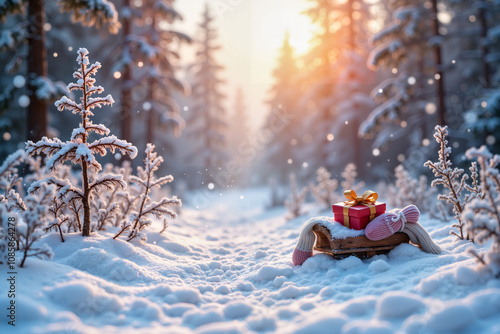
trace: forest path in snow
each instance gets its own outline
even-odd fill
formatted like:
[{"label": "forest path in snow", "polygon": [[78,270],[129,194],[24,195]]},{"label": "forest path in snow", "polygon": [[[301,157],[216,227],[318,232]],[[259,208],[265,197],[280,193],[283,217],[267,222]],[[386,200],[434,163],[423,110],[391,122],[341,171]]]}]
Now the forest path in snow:
[{"label": "forest path in snow", "polygon": [[30,259],[18,277],[19,295],[19,333],[147,333],[313,333],[436,333],[458,329],[465,333],[490,333],[500,312],[500,281],[486,279],[464,250],[472,244],[449,236],[450,224],[428,219],[424,212],[420,221],[443,250],[441,255],[428,254],[411,245],[401,245],[389,253],[364,260],[352,257],[337,261],[324,254],[316,254],[302,265],[294,267],[291,262],[291,255],[302,226],[310,217],[322,215],[332,216],[328,210],[321,210],[314,204],[305,205],[308,213],[287,222],[285,207],[267,209],[268,190],[262,189],[229,192],[212,200],[205,209],[196,209],[185,204],[178,219],[172,222],[164,234],[160,235],[161,221],[148,228],[147,241],[135,240],[129,243],[122,239],[113,240],[114,230],[92,233],[91,237],[83,238],[78,234],[68,234],[63,244],[56,232],[43,237],[56,253],[52,261]]}]

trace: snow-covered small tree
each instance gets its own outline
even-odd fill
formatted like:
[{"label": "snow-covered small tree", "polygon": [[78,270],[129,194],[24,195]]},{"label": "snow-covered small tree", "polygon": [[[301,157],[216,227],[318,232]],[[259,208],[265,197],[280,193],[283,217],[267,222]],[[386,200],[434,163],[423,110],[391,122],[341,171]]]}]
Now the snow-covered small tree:
[{"label": "snow-covered small tree", "polygon": [[356,165],[352,163],[350,163],[346,165],[344,170],[341,174],[341,175],[344,180],[340,183],[343,191],[352,189],[356,191],[357,192],[361,191],[364,186],[365,186],[364,182],[356,182],[356,179],[358,175]]},{"label": "snow-covered small tree", "polygon": [[428,212],[431,217],[440,219],[446,222],[448,217],[445,209],[442,203],[434,201],[437,194],[437,189],[429,186],[428,178],[424,175],[422,175],[418,178],[413,177],[408,170],[407,171],[403,165],[398,165],[395,169],[395,177],[396,179],[394,185],[390,185],[388,190],[389,194],[389,204],[393,207],[398,208],[402,208],[408,205],[413,204],[417,206],[421,212]]},{"label": "snow-covered small tree", "polygon": [[[436,125],[434,136],[440,146],[439,153],[439,158],[437,162],[427,161],[424,165],[432,170],[436,178],[432,181],[431,186],[441,185],[449,190],[449,194],[439,194],[438,199],[444,201],[453,205],[453,213],[458,222],[452,226],[458,228],[459,234],[453,231],[449,233],[462,239],[466,238],[469,239],[469,235],[464,236],[464,222],[462,216],[466,205],[475,197],[482,197],[482,191],[477,182],[477,167],[474,162],[470,168],[472,183],[472,187],[465,182],[469,179],[469,175],[464,173],[464,170],[456,167],[452,168],[452,163],[450,159],[451,149],[448,145],[448,127]],[[461,196],[464,189],[470,191],[466,196]]]},{"label": "snow-covered small tree", "polygon": [[17,166],[23,162],[25,157],[24,150],[20,149],[7,157],[0,167],[0,203],[5,203],[7,211],[11,212],[16,209],[21,210],[25,210],[26,208],[24,201],[16,190],[15,187],[20,185],[23,179],[18,174]]},{"label": "snow-covered small tree", "polygon": [[51,259],[53,255],[52,251],[48,245],[44,243],[40,244],[38,242],[43,234],[43,229],[47,227],[48,219],[49,221],[48,209],[54,197],[54,186],[45,184],[42,184],[37,194],[28,195],[25,200],[27,209],[20,213],[20,217],[16,227],[16,232],[19,244],[19,250],[22,254],[22,258],[20,267],[23,267],[27,257],[34,256],[40,258],[46,258]]},{"label": "snow-covered small tree", "polygon": [[291,193],[289,198],[284,201],[284,206],[288,209],[289,213],[287,217],[288,219],[292,219],[297,217],[303,214],[302,207],[306,196],[308,191],[308,187],[305,187],[299,191],[298,188],[295,174],[291,173],[290,176],[290,181]]},{"label": "snow-covered small tree", "polygon": [[88,51],[84,48],[80,48],[77,53],[78,70],[72,75],[77,79],[77,83],[70,83],[67,87],[69,91],[82,90],[80,104],[64,96],[55,103],[58,110],[66,109],[82,118],[79,128],[74,129],[69,141],[63,142],[59,138],[50,139],[46,137],[35,143],[29,140],[26,144],[26,150],[28,154],[33,155],[43,153],[47,155],[46,172],[54,171],[58,165],[68,161],[81,166],[82,178],[82,187],[78,188],[66,180],[61,179],[56,176],[52,176],[34,183],[30,188],[31,193],[38,190],[43,182],[56,185],[58,193],[57,197],[63,199],[67,202],[76,202],[81,203],[83,210],[82,235],[89,236],[91,229],[90,219],[91,215],[91,209],[90,202],[96,192],[102,189],[112,190],[116,187],[126,187],[121,175],[106,174],[93,179],[89,179],[89,168],[99,172],[102,168],[96,159],[95,154],[105,156],[108,149],[114,153],[116,149],[123,155],[128,154],[133,159],[137,154],[137,150],[133,145],[114,136],[108,136],[89,143],[89,137],[93,131],[99,135],[108,135],[110,130],[101,124],[93,124],[89,118],[94,115],[91,110],[115,102],[110,94],[105,97],[90,97],[94,94],[101,93],[105,90],[100,86],[94,86],[96,80],[92,77],[101,66],[99,62],[89,65]]},{"label": "snow-covered small tree", "polygon": [[479,254],[474,250],[471,251],[474,256],[491,270],[495,276],[500,277],[500,174],[498,168],[500,161],[500,156],[491,154],[485,145],[480,148],[471,148],[466,152],[466,156],[470,159],[477,159],[480,167],[480,184],[481,196],[477,196],[473,198],[461,214],[461,219],[465,222],[464,231],[473,238],[476,243],[483,244],[489,240],[492,240],[490,249],[484,254]]},{"label": "snow-covered small tree", "polygon": [[[132,211],[127,219],[122,222],[121,229],[114,237],[115,240],[126,231],[129,231],[126,241],[130,241],[136,238],[145,239],[141,232],[144,228],[152,223],[150,217],[161,218],[165,216],[172,218],[176,218],[177,214],[168,207],[182,205],[182,201],[175,196],[171,198],[165,197],[158,201],[152,202],[150,197],[152,189],[158,188],[168,183],[173,181],[173,177],[170,175],[156,179],[154,174],[163,161],[162,157],[157,155],[154,151],[155,146],[149,142],[145,151],[146,155],[144,161],[145,165],[144,168],[138,166],[138,176],[131,176],[130,181],[137,184],[142,188],[142,192],[139,198],[140,203],[136,210]],[[164,230],[166,227],[164,220]]]},{"label": "snow-covered small tree", "polygon": [[339,198],[335,192],[338,188],[339,184],[336,178],[331,179],[331,175],[325,167],[321,167],[316,171],[317,177],[316,176],[317,184],[311,184],[309,188],[310,188],[311,192],[318,203],[324,207],[328,208],[329,207],[336,202],[338,202]]}]

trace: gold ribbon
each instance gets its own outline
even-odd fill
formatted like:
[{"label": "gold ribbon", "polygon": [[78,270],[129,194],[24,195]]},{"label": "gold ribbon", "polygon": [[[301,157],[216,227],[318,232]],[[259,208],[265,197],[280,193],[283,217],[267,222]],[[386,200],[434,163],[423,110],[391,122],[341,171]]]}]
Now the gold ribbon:
[{"label": "gold ribbon", "polygon": [[365,191],[361,196],[358,196],[354,190],[344,190],[344,196],[349,200],[344,202],[343,214],[344,218],[344,224],[346,227],[350,227],[350,223],[348,213],[350,207],[357,205],[364,205],[370,208],[370,214],[369,221],[373,220],[375,216],[376,212],[376,208],[374,204],[378,198],[378,194],[376,192],[369,190]]}]

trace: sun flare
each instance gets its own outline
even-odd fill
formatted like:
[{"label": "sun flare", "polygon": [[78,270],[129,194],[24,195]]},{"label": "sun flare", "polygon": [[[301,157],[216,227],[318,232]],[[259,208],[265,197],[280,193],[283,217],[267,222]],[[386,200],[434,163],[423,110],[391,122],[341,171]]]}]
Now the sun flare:
[{"label": "sun flare", "polygon": [[304,55],[310,48],[310,41],[312,37],[313,26],[310,22],[309,18],[294,7],[283,8],[282,6],[274,6],[264,12],[256,13],[254,21],[254,26],[258,30],[259,48],[265,48],[268,50],[279,50],[287,33],[289,34],[289,41],[294,49],[297,56]]}]

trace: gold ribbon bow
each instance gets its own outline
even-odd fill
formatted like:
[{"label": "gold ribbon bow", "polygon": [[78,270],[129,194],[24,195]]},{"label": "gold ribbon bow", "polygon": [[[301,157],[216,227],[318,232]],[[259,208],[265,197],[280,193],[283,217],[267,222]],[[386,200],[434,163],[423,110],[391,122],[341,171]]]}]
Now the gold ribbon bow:
[{"label": "gold ribbon bow", "polygon": [[369,222],[375,218],[376,210],[375,203],[379,195],[375,192],[370,190],[365,191],[361,196],[358,196],[354,190],[344,190],[344,196],[349,200],[344,202],[343,214],[344,218],[344,224],[346,227],[350,227],[349,216],[348,217],[349,208],[356,205],[364,205],[370,208],[370,213]]}]

